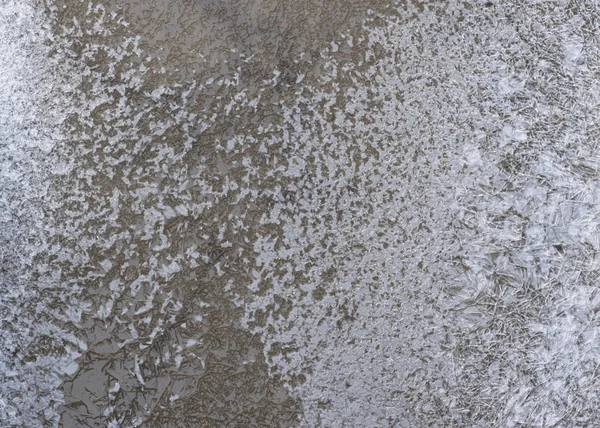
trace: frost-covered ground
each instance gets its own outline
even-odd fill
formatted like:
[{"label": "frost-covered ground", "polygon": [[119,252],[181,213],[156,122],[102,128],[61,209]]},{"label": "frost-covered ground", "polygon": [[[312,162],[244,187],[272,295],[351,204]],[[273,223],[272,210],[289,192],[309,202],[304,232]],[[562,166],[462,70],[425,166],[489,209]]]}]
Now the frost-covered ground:
[{"label": "frost-covered ground", "polygon": [[49,176],[60,171],[60,166],[50,161],[50,154],[61,140],[60,130],[56,126],[64,117],[62,93],[66,87],[62,66],[48,59],[49,49],[45,43],[50,34],[45,17],[37,4],[26,0],[1,0],[0,5],[0,426],[39,426],[42,420],[57,424],[56,406],[62,401],[61,376],[74,373],[78,346],[86,346],[53,319],[52,310],[58,296],[54,291],[61,288],[59,267],[48,262],[49,242],[48,216],[53,199]]},{"label": "frost-covered ground", "polygon": [[0,0],[0,321],[0,426],[116,426],[533,427],[599,426],[599,216],[600,5],[593,1],[493,1],[401,2],[392,8],[356,1],[346,8],[257,0],[247,3],[248,13],[229,3],[173,1],[141,6],[129,1],[94,2]]},{"label": "frost-covered ground", "polygon": [[[340,38],[329,51],[322,78],[303,89],[285,109],[279,135],[263,140],[265,147],[283,143],[286,154],[281,173],[290,180],[272,210],[261,218],[261,224],[282,227],[282,236],[261,236],[253,245],[258,254],[255,286],[267,281],[273,288],[246,306],[248,321],[260,310],[268,314],[262,330],[273,371],[286,376],[302,374],[307,382],[294,389],[305,405],[305,426],[594,426],[598,424],[599,274],[598,208],[600,195],[598,137],[599,78],[598,6],[592,2],[453,2],[399,8],[398,16],[367,23],[363,39]],[[289,300],[291,308],[283,318],[274,314],[281,300]],[[338,44],[354,50],[348,59],[337,59]]]}]

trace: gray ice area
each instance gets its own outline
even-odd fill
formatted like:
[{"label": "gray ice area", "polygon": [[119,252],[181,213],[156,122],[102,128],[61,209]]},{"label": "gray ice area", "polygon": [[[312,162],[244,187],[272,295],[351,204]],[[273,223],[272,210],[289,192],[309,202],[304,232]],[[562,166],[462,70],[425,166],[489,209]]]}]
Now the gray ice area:
[{"label": "gray ice area", "polygon": [[123,427],[578,427],[599,426],[599,216],[600,5],[593,1],[499,1],[305,2],[253,0],[242,6],[235,2],[171,0],[143,4],[131,1],[0,0],[0,426]]}]

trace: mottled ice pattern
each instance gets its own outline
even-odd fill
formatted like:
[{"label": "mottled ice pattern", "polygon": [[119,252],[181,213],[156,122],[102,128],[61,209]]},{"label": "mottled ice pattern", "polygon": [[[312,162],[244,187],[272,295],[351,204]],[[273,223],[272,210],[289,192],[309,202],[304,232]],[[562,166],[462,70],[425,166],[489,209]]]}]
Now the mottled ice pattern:
[{"label": "mottled ice pattern", "polygon": [[[483,1],[405,2],[366,13],[361,29],[349,26],[315,50],[296,54],[286,37],[312,37],[289,33],[293,19],[278,27],[267,0],[246,16],[212,2],[160,1],[148,11],[128,1],[94,2],[0,0],[0,426],[146,426],[503,427],[573,427],[598,425],[600,398],[600,239],[600,125],[600,6],[594,1]],[[215,47],[212,59],[194,52],[197,45],[208,51]],[[256,49],[240,37],[250,27]],[[275,33],[283,48],[269,44]]]},{"label": "mottled ice pattern", "polygon": [[[331,49],[322,80],[304,88],[286,108],[280,134],[263,142],[266,146],[283,143],[286,160],[283,174],[291,179],[272,211],[261,218],[264,225],[280,225],[284,233],[277,240],[265,235],[254,244],[258,254],[255,286],[266,281],[273,288],[246,307],[249,321],[260,309],[270,315],[262,331],[268,349],[278,349],[270,359],[273,371],[287,376],[303,373],[307,382],[294,390],[305,404],[305,426],[587,426],[597,423],[600,294],[598,289],[600,180],[598,143],[599,67],[598,8],[593,2],[491,3],[451,1],[444,5],[401,8],[397,17],[368,22],[363,40],[340,39],[337,44],[355,46],[351,58],[338,60]],[[278,308],[277,298],[291,299],[293,308],[285,318],[269,314]]]},{"label": "mottled ice pattern", "polygon": [[62,401],[61,382],[60,376],[74,372],[79,340],[56,323],[51,314],[51,308],[58,296],[54,291],[61,288],[59,268],[48,263],[49,242],[48,238],[52,233],[47,218],[52,200],[48,176],[60,170],[59,164],[50,162],[50,153],[61,140],[60,134],[55,125],[62,121],[61,98],[65,85],[59,65],[48,60],[49,48],[43,44],[49,35],[44,17],[33,2],[22,0],[1,0],[0,5],[0,426],[39,426],[43,420],[53,423],[57,422],[56,405]]}]

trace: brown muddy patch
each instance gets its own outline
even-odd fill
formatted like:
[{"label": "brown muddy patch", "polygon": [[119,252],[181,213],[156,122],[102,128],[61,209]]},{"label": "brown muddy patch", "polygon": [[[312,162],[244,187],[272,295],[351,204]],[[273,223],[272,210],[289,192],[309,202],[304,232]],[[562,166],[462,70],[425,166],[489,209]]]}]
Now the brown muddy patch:
[{"label": "brown muddy patch", "polygon": [[[269,374],[260,340],[240,326],[244,300],[253,297],[247,286],[253,279],[256,236],[277,236],[281,231],[259,225],[259,219],[270,209],[277,195],[291,182],[282,180],[275,171],[288,160],[277,155],[281,148],[276,143],[260,148],[259,139],[276,140],[268,125],[281,120],[280,102],[293,96],[300,74],[319,77],[319,53],[340,33],[354,30],[374,5],[364,1],[335,2],[251,1],[246,3],[207,1],[156,1],[143,4],[118,0],[98,4],[58,1],[48,4],[57,40],[55,55],[82,73],[73,77],[72,108],[64,127],[70,137],[54,154],[59,162],[71,164],[70,174],[55,177],[54,188],[63,195],[61,204],[54,209],[56,254],[53,261],[61,267],[64,285],[72,287],[73,301],[62,302],[67,313],[76,300],[85,304],[70,326],[88,347],[79,359],[79,370],[64,382],[65,403],[61,410],[61,426],[276,426],[297,425],[303,404],[291,397],[278,377]],[[293,302],[281,297],[281,317]],[[278,69],[281,76],[273,83],[273,70]]]},{"label": "brown muddy patch", "polygon": [[142,6],[121,0],[115,0],[113,8],[122,12],[124,17],[132,25],[132,32],[141,36],[141,46],[146,53],[157,59],[159,65],[186,78],[196,73],[210,71],[232,72],[238,56],[252,57],[252,75],[255,85],[262,79],[270,79],[274,68],[292,67],[301,55],[317,60],[320,50],[324,49],[343,32],[351,31],[371,13],[378,15],[389,8],[388,2],[375,2],[364,0],[305,1],[279,0],[222,1],[212,0],[199,0],[156,1]]}]

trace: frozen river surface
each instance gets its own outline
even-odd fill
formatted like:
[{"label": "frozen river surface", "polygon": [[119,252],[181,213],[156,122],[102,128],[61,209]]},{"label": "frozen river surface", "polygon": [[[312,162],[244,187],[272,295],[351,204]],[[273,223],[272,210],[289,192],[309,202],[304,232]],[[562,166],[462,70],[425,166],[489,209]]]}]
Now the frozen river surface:
[{"label": "frozen river surface", "polygon": [[600,5],[593,1],[410,1],[174,0],[135,1],[0,0],[0,427],[557,427],[600,427],[600,21]]}]

